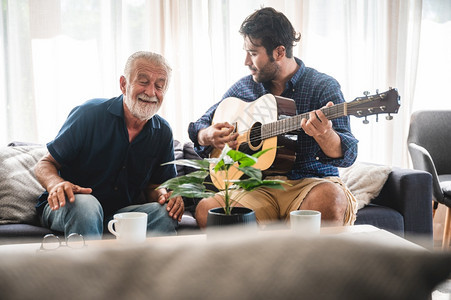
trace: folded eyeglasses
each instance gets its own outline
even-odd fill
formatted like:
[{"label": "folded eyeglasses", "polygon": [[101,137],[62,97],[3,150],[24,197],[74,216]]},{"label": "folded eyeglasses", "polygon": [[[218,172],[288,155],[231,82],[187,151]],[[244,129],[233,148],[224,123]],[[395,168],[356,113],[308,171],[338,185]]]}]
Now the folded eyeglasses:
[{"label": "folded eyeglasses", "polygon": [[63,247],[67,247],[73,249],[80,249],[86,247],[85,238],[80,234],[76,233],[72,233],[66,237],[63,241],[57,236],[53,234],[48,234],[43,237],[39,251],[57,250],[59,248]]}]

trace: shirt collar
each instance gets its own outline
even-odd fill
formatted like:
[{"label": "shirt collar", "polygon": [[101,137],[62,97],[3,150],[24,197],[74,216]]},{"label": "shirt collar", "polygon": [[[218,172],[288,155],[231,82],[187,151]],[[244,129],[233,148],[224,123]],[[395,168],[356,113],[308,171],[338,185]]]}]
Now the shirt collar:
[{"label": "shirt collar", "polygon": [[108,111],[112,114],[121,118],[124,119],[123,102],[123,95],[120,95],[120,96],[113,99],[109,107],[108,106]]},{"label": "shirt collar", "polygon": [[[287,90],[291,90],[295,86],[296,82],[300,79],[305,72],[305,66],[303,62],[299,59],[295,57],[294,58],[296,62],[300,67],[297,71],[286,84],[284,92]],[[269,87],[269,83],[267,82],[263,83],[262,84],[267,93],[270,93]]]},{"label": "shirt collar", "polygon": [[294,58],[296,62],[300,67],[297,71],[292,77],[289,81],[291,83],[291,87],[295,86],[296,82],[300,79],[305,72],[305,66],[303,62],[299,59],[295,57]]}]

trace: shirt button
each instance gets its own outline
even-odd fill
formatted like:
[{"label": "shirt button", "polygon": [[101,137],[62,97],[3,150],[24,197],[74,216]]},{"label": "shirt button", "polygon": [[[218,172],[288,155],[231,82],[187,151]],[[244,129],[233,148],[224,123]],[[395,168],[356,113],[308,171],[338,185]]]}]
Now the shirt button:
[{"label": "shirt button", "polygon": [[314,158],[317,160],[320,160],[320,158],[318,157]]},{"label": "shirt button", "polygon": [[117,191],[118,189],[118,187],[114,187],[114,190]]},{"label": "shirt button", "polygon": [[292,89],[292,92],[295,92],[295,89]]}]

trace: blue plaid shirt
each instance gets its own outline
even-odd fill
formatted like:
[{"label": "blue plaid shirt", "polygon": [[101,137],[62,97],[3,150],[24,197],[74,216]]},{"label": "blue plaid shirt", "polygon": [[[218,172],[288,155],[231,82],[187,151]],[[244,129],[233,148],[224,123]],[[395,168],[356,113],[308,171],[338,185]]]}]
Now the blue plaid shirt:
[{"label": "blue plaid shirt", "polygon": [[[291,171],[285,175],[290,179],[299,179],[309,177],[317,177],[338,176],[338,167],[347,167],[353,164],[357,156],[357,145],[358,141],[351,132],[349,116],[332,119],[333,128],[341,138],[341,142],[343,154],[343,158],[331,158],[326,156],[314,139],[300,130],[297,137],[296,160]],[[286,85],[284,91],[281,96],[294,99],[298,114],[304,113],[319,109],[331,101],[336,104],[345,102],[339,83],[333,78],[314,69],[306,67],[302,61],[295,58],[300,68]],[[223,99],[230,97],[236,97],[248,102],[253,101],[270,92],[267,85],[253,81],[252,76],[248,75],[237,82],[224,94]],[[190,138],[194,143],[196,152],[203,157],[207,156],[211,147],[199,146],[197,137],[198,131],[211,125],[214,113],[219,103],[210,108],[200,119],[195,122],[190,123],[188,130]]]}]

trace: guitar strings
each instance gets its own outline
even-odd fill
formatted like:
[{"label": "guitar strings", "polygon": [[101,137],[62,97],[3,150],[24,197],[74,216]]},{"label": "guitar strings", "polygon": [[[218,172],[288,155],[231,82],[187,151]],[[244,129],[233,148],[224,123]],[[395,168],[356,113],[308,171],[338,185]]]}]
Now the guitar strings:
[{"label": "guitar strings", "polygon": [[[304,118],[308,120],[310,117],[310,113],[308,112],[285,119],[279,120],[271,123],[259,125],[253,128],[260,130],[261,137],[253,138],[255,137],[250,137],[249,142],[251,143],[257,141],[262,140],[285,133],[299,129],[301,120]],[[328,107],[321,109],[322,111],[328,119],[334,119],[344,115],[343,113],[346,106],[344,102],[340,104]]]},{"label": "guitar strings", "polygon": [[[256,138],[252,137],[251,136],[248,143],[251,143],[262,140],[295,130],[300,128],[300,123],[302,118],[306,118],[308,120],[310,117],[310,113],[309,112],[298,115],[285,119],[280,120],[266,124],[259,125],[253,128],[260,130],[261,136]],[[345,111],[357,105],[370,101],[370,99],[361,99],[358,104],[356,101],[350,102],[346,102],[335,105],[331,107],[327,107],[322,109],[321,110],[329,120],[344,116],[346,116]],[[244,133],[250,131],[250,129],[243,132]]]},{"label": "guitar strings", "polygon": [[[300,128],[300,123],[303,118],[309,120],[310,116],[310,112],[300,114],[286,119],[278,120],[270,123],[257,125],[239,133],[241,135],[247,132],[258,130],[260,133],[260,137],[250,137],[248,141],[244,142],[247,144],[255,142],[260,141],[285,133],[296,130]],[[321,110],[329,120],[348,115],[346,112],[355,106],[358,106],[367,102],[373,101],[371,98],[359,98],[351,102],[345,102],[329,107],[322,108]]]}]

